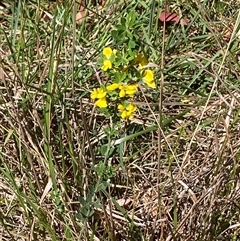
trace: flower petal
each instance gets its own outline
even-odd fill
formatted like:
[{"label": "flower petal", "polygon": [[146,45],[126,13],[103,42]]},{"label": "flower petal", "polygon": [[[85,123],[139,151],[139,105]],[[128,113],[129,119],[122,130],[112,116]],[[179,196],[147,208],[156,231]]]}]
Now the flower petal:
[{"label": "flower petal", "polygon": [[120,111],[124,111],[125,107],[121,104],[118,105],[118,110]]},{"label": "flower petal", "polygon": [[92,98],[90,99],[96,99],[98,95],[98,92],[96,88],[94,88],[92,92],[90,97]]},{"label": "flower petal", "polygon": [[137,108],[137,107],[130,103],[126,108],[129,112],[135,112]]},{"label": "flower petal", "polygon": [[134,85],[129,85],[125,86],[125,90],[126,94],[130,96],[131,97],[133,97],[137,90],[138,86],[138,84],[132,84]]},{"label": "flower petal", "polygon": [[107,47],[103,49],[103,54],[105,57],[109,59],[111,56],[113,52],[111,48],[109,47]]},{"label": "flower petal", "polygon": [[124,89],[121,89],[120,93],[119,94],[120,99],[121,98],[125,97],[126,94]]},{"label": "flower petal", "polygon": [[143,76],[143,80],[145,83],[152,82],[154,79],[154,72],[151,70],[147,69],[146,71],[145,69]]},{"label": "flower petal", "polygon": [[112,83],[114,84],[109,85],[106,87],[108,91],[113,91],[117,89],[118,87],[119,89],[120,84],[116,83]]},{"label": "flower petal", "polygon": [[97,88],[98,93],[97,96],[98,99],[104,98],[106,95],[106,91],[103,91],[105,90],[101,88]]},{"label": "flower petal", "polygon": [[102,69],[103,71],[107,71],[107,70],[112,68],[112,64],[110,60],[109,59],[105,59],[103,63]]},{"label": "flower petal", "polygon": [[156,85],[154,81],[150,82],[145,83],[151,88],[156,88]]},{"label": "flower petal", "polygon": [[128,114],[128,117],[131,121],[134,117],[134,116],[132,112]]},{"label": "flower petal", "polygon": [[128,114],[126,110],[124,110],[121,115],[122,118],[125,119],[128,117]]},{"label": "flower petal", "polygon": [[98,99],[95,103],[95,105],[99,107],[100,108],[106,108],[107,107],[107,103],[106,98],[100,98],[102,99]]}]

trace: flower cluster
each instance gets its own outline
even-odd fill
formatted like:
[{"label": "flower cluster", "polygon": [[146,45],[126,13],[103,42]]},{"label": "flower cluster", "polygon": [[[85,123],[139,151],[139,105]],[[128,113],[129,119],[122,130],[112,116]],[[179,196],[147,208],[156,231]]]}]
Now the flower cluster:
[{"label": "flower cluster", "polygon": [[150,69],[147,68],[148,62],[147,58],[142,54],[137,53],[133,55],[126,58],[126,56],[122,56],[120,52],[109,47],[103,49],[101,61],[101,68],[111,80],[107,84],[102,86],[98,88],[94,88],[91,94],[91,99],[95,100],[95,105],[101,109],[107,110],[113,108],[117,105],[117,109],[119,112],[119,116],[123,119],[132,119],[137,108],[133,103],[129,102],[130,98],[133,98],[138,91],[138,88],[142,80],[142,82],[147,86],[151,88],[157,88],[154,79],[154,72]]},{"label": "flower cluster", "polygon": [[118,109],[121,113],[121,117],[124,119],[127,118],[131,119],[133,118],[133,114],[136,110],[138,108],[131,103],[130,103],[125,106],[121,104],[118,105]]},{"label": "flower cluster", "polygon": [[111,84],[107,86],[107,90],[109,91],[113,91],[119,89],[119,97],[122,98],[126,96],[133,97],[135,96],[133,95],[137,92],[138,84],[131,84],[127,85],[129,84],[124,85],[117,83],[113,83],[115,84]]}]

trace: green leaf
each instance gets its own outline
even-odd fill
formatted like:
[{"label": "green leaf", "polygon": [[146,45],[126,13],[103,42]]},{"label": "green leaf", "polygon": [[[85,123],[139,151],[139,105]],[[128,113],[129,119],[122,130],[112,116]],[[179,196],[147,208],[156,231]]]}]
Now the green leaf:
[{"label": "green leaf", "polygon": [[136,45],[135,41],[131,40],[129,40],[128,45],[128,46],[130,49],[134,49],[136,46]]}]

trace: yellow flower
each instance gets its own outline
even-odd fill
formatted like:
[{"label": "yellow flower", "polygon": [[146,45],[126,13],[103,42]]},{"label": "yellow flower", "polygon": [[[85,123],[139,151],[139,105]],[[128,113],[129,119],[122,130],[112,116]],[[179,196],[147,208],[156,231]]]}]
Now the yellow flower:
[{"label": "yellow flower", "polygon": [[118,109],[121,113],[122,111],[121,115],[122,119],[133,119],[134,115],[132,114],[136,111],[137,107],[130,103],[131,104],[128,104],[126,108],[121,104],[118,105]]},{"label": "yellow flower", "polygon": [[130,85],[126,86],[126,89],[125,90],[127,95],[130,95],[128,96],[133,97],[136,91],[137,91],[138,85],[139,84],[132,84],[134,85]]},{"label": "yellow flower", "polygon": [[106,108],[107,106],[107,104],[106,97],[102,98],[101,98],[96,101],[95,104],[97,106],[100,108]]},{"label": "yellow flower", "polygon": [[109,85],[106,87],[108,91],[113,91],[120,87],[120,84],[116,83],[112,83],[114,84]]},{"label": "yellow flower", "polygon": [[143,79],[144,83],[146,83],[149,87],[154,88],[156,88],[156,85],[154,81],[154,72],[151,70],[148,69],[144,71],[143,74]]},{"label": "yellow flower", "polygon": [[123,98],[124,96],[125,98],[125,94],[126,94],[124,89],[123,86],[120,86],[120,90],[119,97]]},{"label": "yellow flower", "polygon": [[147,83],[148,82],[152,82],[154,78],[154,74],[152,70],[145,70],[144,73],[143,80]]},{"label": "yellow flower", "polygon": [[120,91],[119,95],[121,98],[126,96],[124,95],[127,95],[131,97],[133,97],[137,90],[138,86],[138,84],[133,84],[131,85],[119,86]]},{"label": "yellow flower", "polygon": [[118,110],[121,111],[122,111],[126,108],[121,104],[118,105]]},{"label": "yellow flower", "polygon": [[137,108],[138,107],[134,106],[131,102],[126,108],[129,112],[135,112]]},{"label": "yellow flower", "polygon": [[[121,114],[122,119],[126,119],[128,116],[128,112],[125,110],[123,110]],[[131,115],[131,117],[132,117],[132,116]]]},{"label": "yellow flower", "polygon": [[108,60],[110,58],[113,52],[113,50],[109,47],[105,47],[103,50],[103,54]]},{"label": "yellow flower", "polygon": [[151,88],[156,88],[156,85],[154,81],[150,82],[146,84]]},{"label": "yellow flower", "polygon": [[106,92],[103,88],[94,88],[91,94],[91,99],[99,99],[97,100],[96,100],[95,105],[101,108],[103,108],[107,107]]},{"label": "yellow flower", "polygon": [[98,94],[98,90],[95,88],[94,88],[92,93],[91,94],[91,99],[96,99]]},{"label": "yellow flower", "polygon": [[112,68],[112,64],[110,60],[109,59],[105,59],[107,60],[104,60],[102,68],[103,71],[107,71],[107,70]]},{"label": "yellow flower", "polygon": [[136,55],[134,61],[135,59],[135,62],[139,64],[139,68],[141,69],[146,65],[148,64],[148,61],[146,57],[142,54],[138,54]]},{"label": "yellow flower", "polygon": [[92,93],[91,94],[91,99],[101,99],[105,97],[106,95],[106,90],[105,92],[103,88],[94,88]]}]

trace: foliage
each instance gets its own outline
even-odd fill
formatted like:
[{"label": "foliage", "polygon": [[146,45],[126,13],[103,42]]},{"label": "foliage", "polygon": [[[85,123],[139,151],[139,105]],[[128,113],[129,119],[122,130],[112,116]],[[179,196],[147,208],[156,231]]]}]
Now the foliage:
[{"label": "foliage", "polygon": [[[239,210],[240,204],[239,185],[239,112],[239,36],[240,16],[237,11],[240,7],[237,1],[122,1],[82,1],[85,5],[79,7],[80,1],[13,1],[3,0],[0,5],[0,196],[0,228],[2,240],[84,240],[199,240],[239,240]],[[80,14],[81,20],[75,20]]]}]

